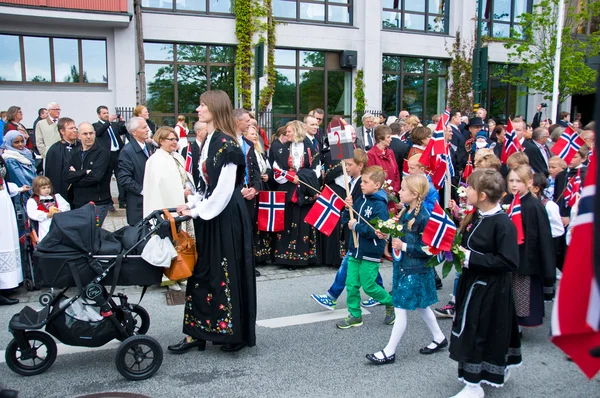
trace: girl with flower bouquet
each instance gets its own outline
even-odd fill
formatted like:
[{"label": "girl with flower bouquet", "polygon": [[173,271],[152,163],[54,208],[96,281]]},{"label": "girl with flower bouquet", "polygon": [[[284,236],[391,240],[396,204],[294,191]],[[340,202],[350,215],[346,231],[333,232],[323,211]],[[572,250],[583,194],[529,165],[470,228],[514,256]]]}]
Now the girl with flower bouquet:
[{"label": "girl with flower bouquet", "polygon": [[[365,356],[368,360],[376,364],[394,363],[396,348],[406,329],[407,323],[407,310],[416,310],[426,323],[433,336],[433,342],[420,350],[421,354],[431,354],[449,345],[437,322],[434,313],[429,307],[438,301],[433,269],[425,266],[431,256],[423,251],[424,244],[421,236],[431,215],[423,205],[429,189],[429,183],[426,177],[420,174],[406,176],[401,183],[400,199],[405,205],[399,216],[399,225],[404,235],[400,238],[392,237],[392,245],[394,252],[392,297],[396,319],[388,344],[382,351]],[[387,238],[383,233],[379,232],[379,236]]]},{"label": "girl with flower bouquet", "polygon": [[504,192],[505,183],[500,173],[489,169],[476,169],[467,181],[469,185],[466,191],[468,203],[478,209],[464,218],[460,228],[463,237],[460,250],[466,255],[456,293],[456,314],[453,321],[450,345],[450,358],[458,362],[458,378],[466,384],[463,390],[453,397],[484,397],[484,391],[480,383],[486,383],[496,387],[502,387],[508,375],[508,368],[521,364],[520,339],[514,301],[511,286],[511,273],[517,270],[519,259],[516,227],[502,209],[499,202]]}]

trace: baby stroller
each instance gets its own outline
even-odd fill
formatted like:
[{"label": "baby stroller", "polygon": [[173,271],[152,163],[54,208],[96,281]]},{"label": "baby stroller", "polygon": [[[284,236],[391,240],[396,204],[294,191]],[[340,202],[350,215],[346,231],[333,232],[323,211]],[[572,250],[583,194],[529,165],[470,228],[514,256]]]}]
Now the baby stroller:
[{"label": "baby stroller", "polygon": [[[139,254],[151,236],[156,233],[161,237],[171,237],[169,221],[164,219],[162,210],[155,211],[134,227],[125,227],[112,234],[97,227],[95,206],[88,204],[82,208],[55,215],[49,233],[37,246],[34,255],[37,262],[35,266],[43,286],[53,288],[39,299],[44,306],[39,312],[28,306],[13,316],[9,324],[9,331],[14,335],[5,352],[6,363],[13,372],[26,376],[41,374],[53,364],[57,355],[57,346],[50,334],[66,345],[90,347],[99,347],[115,339],[121,341],[115,359],[117,369],[126,379],[141,380],[151,377],[161,366],[163,354],[160,344],[153,338],[145,335],[149,327],[150,319],[146,310],[139,305],[131,305],[124,294],[117,294],[118,304],[113,295],[116,285],[144,285],[143,296],[147,287],[161,282],[163,270],[144,261]],[[73,315],[73,308],[83,308],[89,314],[91,310],[99,320],[93,321]],[[77,287],[77,293],[72,297],[66,297],[66,291],[71,287]],[[175,224],[185,221],[190,217],[176,217]],[[105,283],[111,286],[110,292],[106,290]],[[63,288],[57,294],[54,288]]]},{"label": "baby stroller", "polygon": [[[19,238],[22,269],[24,286],[28,291],[39,290],[41,286],[37,283],[33,265],[33,253],[38,241],[37,234],[37,223],[32,221],[28,218],[24,207],[22,206],[16,208],[16,216],[20,234]],[[20,193],[21,203],[26,203],[26,199],[24,193]]]}]

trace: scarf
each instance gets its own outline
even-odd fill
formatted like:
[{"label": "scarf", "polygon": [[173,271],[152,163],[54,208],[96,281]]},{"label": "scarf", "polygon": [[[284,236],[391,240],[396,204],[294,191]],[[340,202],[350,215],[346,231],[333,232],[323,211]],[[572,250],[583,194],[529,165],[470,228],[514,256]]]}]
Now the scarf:
[{"label": "scarf", "polygon": [[[4,138],[4,142],[2,148],[8,151],[13,151],[21,155],[28,161],[28,163],[24,162],[20,157],[10,157],[15,159],[24,164],[28,164],[29,165],[33,163],[33,156],[30,150],[25,148],[21,150],[17,149],[13,147],[13,143],[16,138],[20,136],[26,141],[25,136],[17,130],[10,130],[5,134]],[[7,157],[3,155],[6,160]]]}]

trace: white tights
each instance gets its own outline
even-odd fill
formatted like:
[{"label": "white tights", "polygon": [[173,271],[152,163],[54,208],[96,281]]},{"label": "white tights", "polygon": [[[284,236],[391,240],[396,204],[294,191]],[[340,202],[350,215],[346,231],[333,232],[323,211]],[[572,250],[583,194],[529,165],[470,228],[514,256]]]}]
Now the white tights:
[{"label": "white tights", "polygon": [[[395,314],[396,318],[390,339],[387,345],[383,350],[386,356],[390,356],[395,354],[398,345],[407,327],[407,310],[398,308],[395,308]],[[433,341],[440,343],[445,339],[445,337],[438,324],[435,315],[431,309],[428,307],[426,308],[417,308],[416,311],[422,318],[431,332],[433,337]],[[432,349],[437,346],[432,342],[428,347]],[[383,359],[381,352],[375,354],[378,358]]]}]

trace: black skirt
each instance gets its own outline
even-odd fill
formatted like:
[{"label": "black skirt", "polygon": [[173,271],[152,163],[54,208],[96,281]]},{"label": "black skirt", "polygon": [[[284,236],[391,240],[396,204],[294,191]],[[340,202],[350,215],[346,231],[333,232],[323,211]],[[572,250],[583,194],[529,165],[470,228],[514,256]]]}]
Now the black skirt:
[{"label": "black skirt", "polygon": [[296,204],[287,203],[285,211],[285,228],[283,231],[276,233],[274,245],[272,245],[274,250],[274,262],[278,264],[292,266],[296,267],[313,265],[318,262],[317,253],[317,242],[315,229],[304,221],[307,214],[310,210],[312,206],[300,206]]}]

